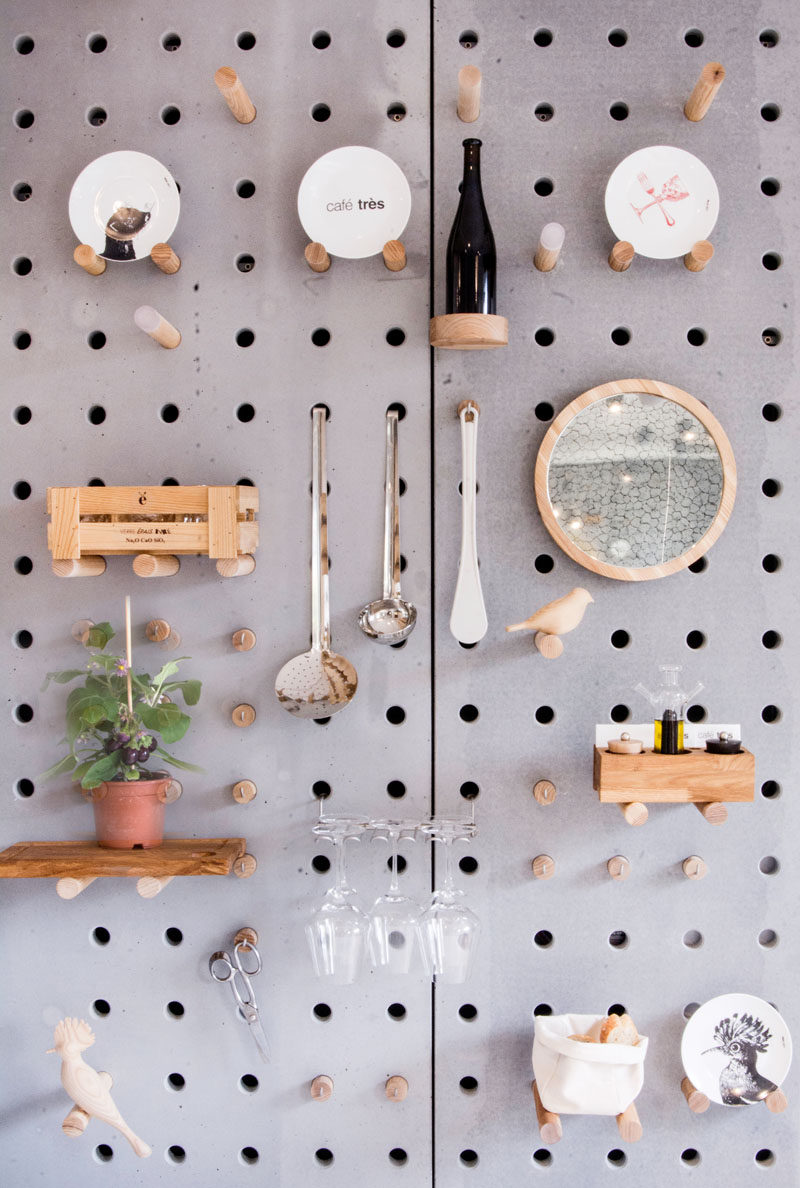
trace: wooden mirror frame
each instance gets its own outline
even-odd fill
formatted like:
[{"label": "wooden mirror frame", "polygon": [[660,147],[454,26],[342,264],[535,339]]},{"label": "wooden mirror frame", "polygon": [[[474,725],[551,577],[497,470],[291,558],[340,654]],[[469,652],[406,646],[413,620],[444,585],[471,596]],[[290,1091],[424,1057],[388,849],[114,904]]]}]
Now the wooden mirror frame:
[{"label": "wooden mirror frame", "polygon": [[[736,468],[732,447],[721,425],[703,403],[688,393],[668,383],[645,379],[627,379],[609,382],[586,391],[569,403],[558,415],[546,433],[539,450],[535,467],[534,488],[539,512],[548,531],[560,548],[571,558],[586,569],[605,577],[630,581],[644,581],[667,576],[687,567],[707,552],[720,535],[730,518],[736,494]],[[562,432],[575,416],[591,404],[613,396],[641,393],[659,396],[679,404],[700,421],[712,438],[719,453],[722,467],[722,488],[719,507],[713,521],[702,537],[684,554],[665,563],[637,568],[611,565],[593,558],[576,546],[563,530],[553,513],[548,494],[548,471],[554,448]]]}]

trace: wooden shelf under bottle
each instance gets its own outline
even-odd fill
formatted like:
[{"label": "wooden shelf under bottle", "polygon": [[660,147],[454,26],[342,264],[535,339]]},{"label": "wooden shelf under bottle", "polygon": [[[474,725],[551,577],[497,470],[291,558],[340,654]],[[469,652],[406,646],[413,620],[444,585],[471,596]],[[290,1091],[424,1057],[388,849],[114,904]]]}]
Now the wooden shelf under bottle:
[{"label": "wooden shelf under bottle", "polygon": [[470,313],[456,313],[436,316],[431,319],[429,337],[432,346],[442,349],[476,350],[503,347],[508,344],[508,319],[497,314]]},{"label": "wooden shelf under bottle", "polygon": [[[622,807],[648,803],[691,803],[701,807],[720,805],[724,802],[752,802],[754,798],[755,776],[755,759],[752,753],[743,749],[737,754],[713,754],[701,749],[693,749],[677,755],[669,755],[647,750],[637,754],[616,754],[595,745],[593,786],[601,802],[618,804]],[[720,822],[725,818],[724,809],[719,813],[703,812],[711,822]]]}]

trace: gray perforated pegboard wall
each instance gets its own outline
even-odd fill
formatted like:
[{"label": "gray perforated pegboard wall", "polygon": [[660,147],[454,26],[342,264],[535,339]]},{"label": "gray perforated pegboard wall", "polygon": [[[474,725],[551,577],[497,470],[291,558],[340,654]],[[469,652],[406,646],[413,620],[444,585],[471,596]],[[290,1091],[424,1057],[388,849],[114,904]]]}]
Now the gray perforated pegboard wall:
[{"label": "gray perforated pegboard wall", "polygon": [[[167,822],[173,836],[246,836],[259,865],[252,879],[177,879],[151,902],[125,883],[97,882],[71,903],[56,899],[51,881],[4,882],[4,1181],[7,1185],[214,1182],[426,1184],[598,1184],[618,1175],[638,1184],[795,1182],[797,1107],[777,1118],[760,1109],[691,1115],[678,1092],[684,1006],[737,987],[773,1000],[796,1030],[800,1012],[791,958],[796,956],[791,674],[796,668],[793,261],[799,210],[789,171],[796,134],[797,14],[792,4],[723,3],[701,16],[694,5],[523,5],[391,4],[191,5],[7,4],[4,258],[9,269],[2,341],[8,450],[3,547],[4,635],[10,664],[2,841],[90,836],[88,809],[65,783],[43,786],[35,776],[55,758],[63,705],[58,693],[39,694],[43,673],[76,659],[69,624],[80,618],[120,620],[123,593],[133,592],[137,655],[161,655],[143,640],[143,623],[157,615],[173,622],[204,685],[192,750],[206,775],[189,778]],[[553,412],[597,382],[637,374],[670,381],[706,401],[732,438],[741,484],[733,519],[702,570],[642,585],[597,580],[557,552],[536,514],[531,480],[537,448]],[[477,872],[458,876],[485,924],[477,970],[466,987],[431,990],[423,978],[322,990],[312,977],[301,924],[330,881],[312,867],[315,781],[331,784],[330,811],[411,816],[462,811],[475,790]],[[168,476],[185,483],[253,481],[260,487],[262,538],[255,575],[223,583],[207,560],[186,558],[176,579],[142,582],[117,558],[100,579],[61,582],[50,574],[43,507],[47,485],[160,482]],[[660,808],[635,832],[591,791],[592,726],[621,704],[644,717],[630,686],[664,660],[680,661],[707,685],[700,699],[711,720],[739,720],[757,760],[757,799],[714,830],[688,807]],[[541,1157],[529,1087],[533,1007],[603,1011],[625,1004],[652,1043],[639,1108],[645,1132],[623,1166],[606,1158],[620,1144],[610,1119],[570,1118],[548,1161]],[[625,275],[611,274],[601,192],[614,164],[647,143],[676,144],[700,155],[719,181],[722,205],[713,264],[702,274],[639,258]],[[309,273],[294,204],[300,176],[320,153],[344,143],[372,144],[397,160],[413,187],[407,270],[393,276],[378,259]],[[173,240],[184,266],[172,279],[144,264],[93,280],[75,268],[65,202],[75,175],[97,154],[134,147],[164,161],[182,187],[183,214]],[[437,356],[431,385],[427,341],[432,187],[435,312],[442,312],[444,247],[454,208],[463,135],[483,137],[485,193],[500,253],[498,308],[511,322],[507,351]],[[327,402],[334,645],[359,669],[358,699],[325,727],[288,718],[271,693],[276,668],[308,639],[310,405]],[[353,613],[379,590],[383,412],[395,400],[407,408],[400,429],[404,587],[420,608],[420,625],[402,650],[378,649],[359,635]],[[61,1014],[86,1015],[98,1035],[90,1060],[113,1073],[118,1104],[155,1153],[144,1163],[98,1122],[77,1142],[59,1134],[66,1107],[55,1058],[42,1055]],[[490,631],[475,650],[461,650],[446,630],[459,550],[459,399],[479,400],[479,541]],[[207,978],[207,956],[244,923],[258,928],[266,969],[257,982],[274,1060],[260,1068],[245,1028],[234,1020],[227,991]],[[502,628],[578,583],[596,598],[559,662],[547,663]],[[705,122],[690,125],[680,111],[704,61],[722,60],[729,74]],[[239,70],[259,113],[253,125],[235,125],[211,80],[223,63]],[[455,73],[468,61],[484,70],[483,114],[469,130],[455,118]],[[386,883],[386,850],[364,842],[350,853],[352,877],[367,905]],[[133,326],[132,311],[146,301],[183,330],[180,349],[163,352]],[[563,260],[549,277],[529,266],[539,229],[552,218],[568,228]],[[422,898],[430,887],[430,853],[408,845],[404,886]],[[703,883],[683,879],[679,860],[695,851],[710,865]],[[312,1103],[307,1084],[319,1072],[334,1077],[334,1098]],[[613,884],[604,863],[616,851],[630,857],[632,877]],[[409,1079],[409,1098],[387,1103],[382,1082],[394,1072]],[[557,860],[551,881],[532,880],[529,860],[544,851]],[[544,809],[529,794],[536,778],[553,779],[559,798]],[[240,700],[256,706],[256,724],[239,732],[229,718]],[[229,789],[241,777],[259,785],[255,802],[236,806]],[[254,651],[234,653],[229,635],[243,625],[258,634]],[[775,876],[758,870],[765,855],[780,860]],[[386,721],[389,706],[406,710],[401,726]],[[780,721],[762,722],[763,707],[778,706]]]}]

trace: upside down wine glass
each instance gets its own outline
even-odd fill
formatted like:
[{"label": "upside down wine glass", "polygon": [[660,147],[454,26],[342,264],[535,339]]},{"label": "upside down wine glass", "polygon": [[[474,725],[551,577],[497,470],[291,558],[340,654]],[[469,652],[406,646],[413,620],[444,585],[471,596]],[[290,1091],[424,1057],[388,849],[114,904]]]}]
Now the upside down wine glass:
[{"label": "upside down wine glass", "polygon": [[416,824],[408,825],[400,821],[389,820],[372,823],[377,838],[384,836],[391,846],[391,878],[389,891],[377,898],[369,914],[370,926],[369,942],[371,959],[375,968],[393,974],[408,974],[413,960],[421,908],[415,900],[400,891],[398,876],[398,847],[401,838],[415,838]]},{"label": "upside down wine glass", "polygon": [[480,930],[480,922],[477,916],[464,902],[464,892],[455,888],[453,869],[453,843],[457,840],[467,840],[475,835],[476,827],[472,821],[439,818],[421,827],[433,841],[442,843],[445,861],[444,876],[441,888],[434,891],[430,905],[420,918],[419,925],[424,959],[429,972],[437,983],[462,984],[468,977],[476,949]]},{"label": "upside down wine glass", "polygon": [[311,916],[305,928],[316,976],[330,978],[335,984],[349,984],[355,982],[363,963],[369,929],[369,918],[354,901],[355,891],[347,885],[345,854],[345,841],[359,837],[367,825],[366,819],[349,817],[333,818],[320,817],[313,829],[314,835],[329,839],[334,846],[335,884],[328,890],[321,905]]}]

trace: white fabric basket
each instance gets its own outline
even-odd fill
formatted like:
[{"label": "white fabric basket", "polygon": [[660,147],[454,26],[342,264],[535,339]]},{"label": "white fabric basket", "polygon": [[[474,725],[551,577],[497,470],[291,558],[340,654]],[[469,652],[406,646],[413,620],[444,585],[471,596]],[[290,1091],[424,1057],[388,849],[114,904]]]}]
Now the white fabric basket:
[{"label": "white fabric basket", "polygon": [[648,1039],[640,1035],[637,1045],[589,1043],[568,1039],[571,1034],[586,1034],[598,1039],[603,1016],[578,1014],[555,1016],[536,1016],[532,1060],[534,1074],[540,1098],[546,1109],[559,1114],[617,1115],[622,1112],[635,1100],[643,1085],[643,1068]]}]

